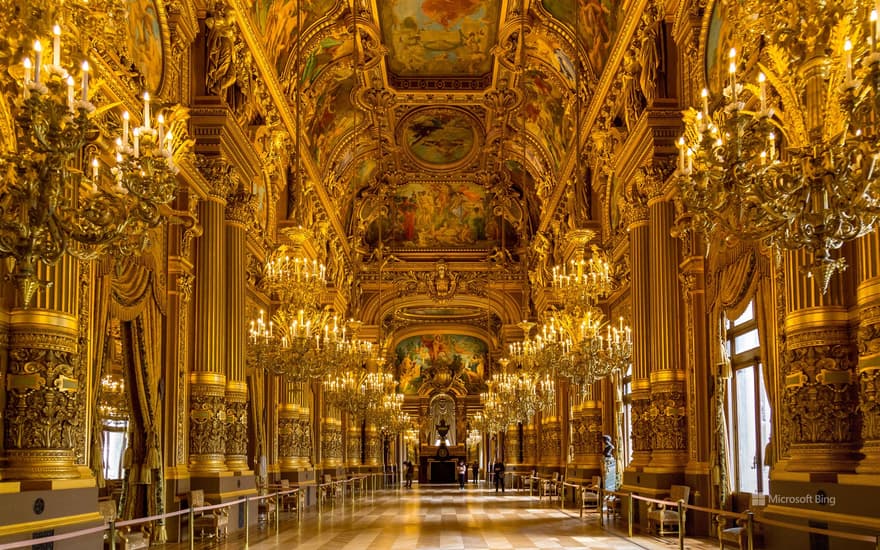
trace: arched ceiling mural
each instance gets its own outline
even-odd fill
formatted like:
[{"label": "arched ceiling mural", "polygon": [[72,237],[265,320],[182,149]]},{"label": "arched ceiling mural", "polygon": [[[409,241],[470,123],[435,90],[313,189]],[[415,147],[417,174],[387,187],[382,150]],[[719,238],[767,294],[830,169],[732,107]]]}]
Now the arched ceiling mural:
[{"label": "arched ceiling mural", "polygon": [[[564,194],[577,150],[576,137],[588,144],[587,131],[577,132],[575,109],[586,110],[622,22],[619,0],[314,0],[297,5],[297,0],[243,0],[248,8],[245,16],[282,91],[299,136],[291,140],[290,161],[301,166],[301,180],[288,171],[289,196],[311,192],[311,202],[321,198],[338,218],[336,244],[327,250],[348,255],[333,260],[360,272],[363,284],[353,302],[362,314],[376,300],[383,270],[411,278],[406,291],[423,297],[425,303],[401,309],[398,318],[412,325],[439,320],[460,320],[485,315],[485,308],[459,302],[455,292],[479,287],[473,266],[525,280],[536,255],[541,255],[539,228]],[[445,261],[458,286],[446,296],[436,285],[449,283],[436,270],[436,261]],[[303,215],[309,205],[287,208],[289,222],[307,224],[315,220]],[[528,308],[528,299],[514,299]],[[297,143],[303,156],[295,158]]]}]

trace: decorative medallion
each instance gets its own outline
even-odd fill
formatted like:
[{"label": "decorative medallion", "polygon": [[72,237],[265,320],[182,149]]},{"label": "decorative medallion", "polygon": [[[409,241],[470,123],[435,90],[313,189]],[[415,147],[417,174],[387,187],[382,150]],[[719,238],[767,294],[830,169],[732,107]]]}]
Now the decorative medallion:
[{"label": "decorative medallion", "polygon": [[401,122],[398,128],[398,142],[403,145],[406,152],[414,162],[427,169],[437,171],[453,169],[468,163],[479,150],[478,146],[481,139],[481,133],[478,121],[469,113],[462,109],[443,107],[430,107],[416,110],[407,115]]}]

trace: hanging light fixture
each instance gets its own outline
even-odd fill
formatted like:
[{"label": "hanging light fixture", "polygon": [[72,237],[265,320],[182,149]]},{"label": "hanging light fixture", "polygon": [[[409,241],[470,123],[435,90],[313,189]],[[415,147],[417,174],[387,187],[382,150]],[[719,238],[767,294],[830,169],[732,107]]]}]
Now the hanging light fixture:
[{"label": "hanging light fixture", "polygon": [[[0,256],[12,260],[11,276],[21,291],[24,307],[28,307],[38,289],[49,284],[38,276],[38,265],[53,266],[65,253],[86,260],[105,253],[132,254],[148,246],[147,233],[162,221],[161,206],[169,203],[175,194],[177,169],[173,161],[174,135],[166,131],[162,112],[154,120],[148,93],[144,93],[142,124],[130,130],[129,113],[123,113],[123,130],[112,150],[105,151],[95,116],[99,111],[89,98],[89,83],[94,78],[88,61],[69,72],[61,62],[61,26],[53,26],[52,49],[44,54],[42,42],[38,40],[33,43],[33,59],[27,57],[22,60],[22,76],[17,82],[20,92],[10,105],[15,125],[15,151],[0,156]],[[101,159],[112,155],[114,163],[109,172]]]},{"label": "hanging light fixture", "polygon": [[[832,276],[846,267],[844,258],[832,256],[845,243],[873,230],[880,215],[880,187],[877,161],[880,154],[880,59],[877,5],[863,0],[845,0],[831,4],[814,0],[798,3],[795,10],[779,3],[748,0],[725,4],[735,47],[730,49],[728,79],[721,97],[702,90],[702,107],[685,113],[685,135],[678,141],[679,157],[676,177],[685,205],[693,215],[696,228],[707,233],[719,230],[731,237],[761,241],[779,250],[806,250],[814,255],[813,263],[802,268],[826,292]],[[748,60],[751,74],[741,75],[744,60]]]}]

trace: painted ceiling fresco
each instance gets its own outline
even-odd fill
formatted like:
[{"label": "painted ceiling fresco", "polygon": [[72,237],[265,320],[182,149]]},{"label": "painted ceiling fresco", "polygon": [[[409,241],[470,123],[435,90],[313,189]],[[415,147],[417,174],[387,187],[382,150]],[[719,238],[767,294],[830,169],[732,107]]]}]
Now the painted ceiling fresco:
[{"label": "painted ceiling fresco", "polygon": [[[251,16],[258,30],[262,37],[265,50],[280,74],[284,74],[289,64],[293,64],[295,60],[296,39],[300,31],[297,27],[298,20],[302,21],[303,31],[331,11],[338,0],[310,0],[302,3],[298,15],[298,0],[253,0],[250,6]],[[308,54],[302,52],[303,59]]]},{"label": "painted ceiling fresco", "polygon": [[401,140],[414,159],[423,166],[430,168],[452,168],[468,160],[478,143],[478,135],[477,122],[464,111],[450,108],[429,108],[412,113],[401,124]]},{"label": "painted ceiling fresco", "polygon": [[489,206],[485,190],[478,185],[466,182],[451,183],[445,182],[416,182],[402,185],[393,196],[394,205],[390,222],[391,236],[399,245],[412,247],[461,246],[485,245],[500,239],[498,221],[488,213]]},{"label": "painted ceiling fresco", "polygon": [[[542,5],[553,17],[577,30],[582,43],[586,45],[586,54],[590,64],[597,76],[601,73],[619,28],[622,17],[620,0],[542,0]],[[578,17],[577,22],[574,15]]]},{"label": "painted ceiling fresco", "polygon": [[398,373],[399,390],[410,395],[419,393],[423,389],[436,389],[442,391],[458,390],[477,394],[485,388],[486,365],[488,358],[488,347],[484,341],[474,337],[454,334],[426,334],[407,338],[399,342],[395,349],[395,367]]},{"label": "painted ceiling fresco", "polygon": [[501,0],[395,0],[386,2],[377,2],[384,45],[389,51],[387,60],[389,71],[401,76],[432,76],[461,74],[480,75],[491,71],[493,60],[490,50],[496,41],[501,4]]}]

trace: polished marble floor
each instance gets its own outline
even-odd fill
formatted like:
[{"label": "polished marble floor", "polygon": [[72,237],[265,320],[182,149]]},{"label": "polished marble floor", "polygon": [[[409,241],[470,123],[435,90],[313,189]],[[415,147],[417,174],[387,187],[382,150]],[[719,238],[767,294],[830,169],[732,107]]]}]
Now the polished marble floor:
[{"label": "polished marble floor", "polygon": [[[627,539],[621,530],[599,528],[595,513],[579,517],[578,510],[559,510],[558,504],[513,491],[501,494],[483,486],[470,484],[463,491],[456,486],[417,486],[413,488],[378,491],[373,496],[325,509],[320,515],[314,510],[307,511],[299,523],[292,514],[288,519],[282,513],[281,530],[277,535],[273,529],[252,529],[249,537],[250,549],[293,548],[309,550],[404,550],[513,549],[518,550],[568,548],[583,548],[595,550],[626,549],[678,549],[677,537],[662,538],[643,536]],[[231,534],[228,540],[197,542],[196,548],[236,549],[245,547],[243,534]],[[718,547],[711,541],[687,540],[686,548],[698,550]],[[188,544],[170,545],[165,548],[188,548]]]}]

